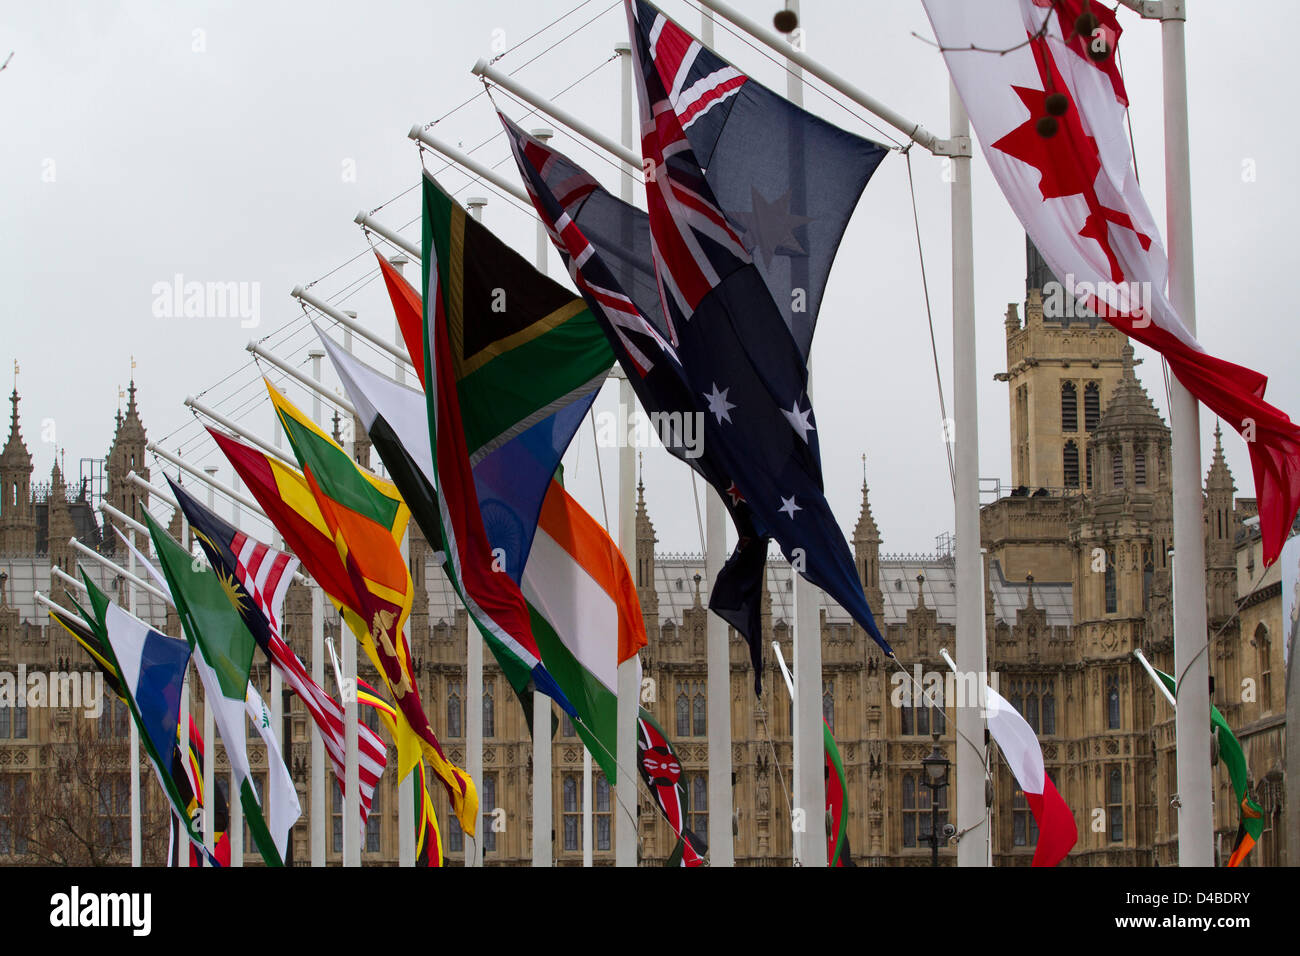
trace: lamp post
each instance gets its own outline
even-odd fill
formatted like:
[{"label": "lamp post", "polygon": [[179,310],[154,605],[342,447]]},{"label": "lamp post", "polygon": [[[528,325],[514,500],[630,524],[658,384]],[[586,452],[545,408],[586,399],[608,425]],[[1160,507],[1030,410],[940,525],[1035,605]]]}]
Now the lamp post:
[{"label": "lamp post", "polygon": [[923,785],[930,789],[931,821],[930,841],[932,853],[932,866],[938,867],[939,834],[938,799],[938,792],[948,785],[949,762],[939,747],[939,732],[935,730],[932,734],[932,752],[920,760],[924,771]]}]

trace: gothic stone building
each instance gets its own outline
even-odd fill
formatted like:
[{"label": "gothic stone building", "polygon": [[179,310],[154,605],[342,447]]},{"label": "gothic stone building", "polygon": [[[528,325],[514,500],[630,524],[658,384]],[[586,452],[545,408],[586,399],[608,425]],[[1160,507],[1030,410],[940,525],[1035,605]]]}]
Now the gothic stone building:
[{"label": "gothic stone building", "polygon": [[[1040,735],[1048,770],[1076,818],[1080,838],[1066,865],[1173,865],[1177,860],[1172,711],[1131,655],[1141,647],[1158,668],[1172,671],[1170,433],[1137,376],[1133,352],[1122,335],[1095,319],[1045,315],[1043,287],[1052,280],[1031,245],[1024,319],[1013,303],[1005,316],[1011,443],[1011,477],[981,509],[989,673]],[[839,744],[848,780],[850,848],[858,865],[928,865],[931,809],[920,763],[938,733],[940,749],[953,760],[952,709],[910,704],[900,693],[905,681],[842,609],[823,599],[823,712]],[[1262,577],[1254,500],[1238,498],[1218,442],[1204,488],[1207,590],[1214,701],[1240,735],[1266,821],[1249,865],[1285,865],[1284,704],[1280,587],[1276,567]],[[531,852],[531,746],[522,710],[489,655],[481,692],[464,683],[468,618],[418,532],[409,551],[417,598],[410,626],[418,690],[452,760],[463,765],[466,708],[479,705],[484,715],[483,840],[488,865],[527,865]],[[75,571],[69,536],[112,552],[116,535],[100,534],[85,488],[68,488],[57,467],[48,486],[33,487],[14,394],[9,440],[0,456],[0,671],[89,667],[80,650],[31,597],[34,588],[65,598],[49,567]],[[635,575],[650,642],[641,662],[657,693],[649,706],[676,746],[684,768],[689,824],[708,833],[705,634],[708,597],[701,556],[659,553],[644,487],[638,497]],[[0,711],[0,862],[42,862],[26,833],[32,790],[83,759],[88,738],[110,741],[92,813],[98,833],[115,841],[106,861],[124,862],[125,715],[118,707],[89,722],[74,708]],[[754,696],[747,647],[730,634],[734,831],[738,866],[785,866],[790,862],[791,715],[789,698],[771,653],[766,653],[762,697]],[[941,649],[954,647],[955,577],[950,548],[926,555],[886,554],[864,481],[860,514],[849,538],[868,599],[900,660],[943,674]],[[553,739],[553,851],[558,866],[581,864],[582,745],[565,720]],[[1037,836],[1031,814],[1004,762],[993,760],[991,821],[995,864],[1028,865]],[[132,393],[107,460],[107,498],[126,513],[146,506],[124,479],[131,468],[144,472],[144,434]],[[310,719],[295,699],[288,700],[285,750],[305,814],[291,840],[296,864],[308,861]],[[775,558],[767,569],[762,613],[765,647],[775,640],[791,658],[794,588],[789,565]],[[394,863],[398,847],[395,774],[382,783],[363,843],[363,862]],[[611,865],[619,797],[596,771],[593,859]],[[639,798],[640,860],[664,863],[674,842],[644,793]],[[1225,767],[1213,769],[1215,832],[1223,858],[1237,827],[1237,808]],[[286,636],[306,660],[310,623],[310,595],[296,585],[286,600]],[[462,860],[466,843],[440,792],[434,795],[451,864]],[[330,789],[327,858],[341,859],[342,801]],[[176,634],[176,617],[146,595],[137,598],[140,615]],[[141,790],[157,831],[162,799],[146,773]],[[91,566],[100,583],[125,598],[119,581]],[[947,822],[954,795],[940,790],[940,822]],[[359,427],[354,456],[367,464],[370,452]],[[250,744],[254,772],[264,780],[265,756]],[[260,663],[254,675],[265,694],[269,677]],[[492,827],[496,808],[504,810],[504,831]],[[229,767],[217,744],[219,776]],[[145,859],[161,855],[153,838]],[[193,686],[196,715],[203,695]]]}]

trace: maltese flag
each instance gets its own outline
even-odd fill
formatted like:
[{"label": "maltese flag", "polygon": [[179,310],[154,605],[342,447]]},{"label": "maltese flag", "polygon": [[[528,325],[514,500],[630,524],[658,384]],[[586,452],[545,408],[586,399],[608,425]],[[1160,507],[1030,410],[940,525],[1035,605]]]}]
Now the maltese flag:
[{"label": "maltese flag", "polygon": [[1022,790],[1039,829],[1039,839],[1032,862],[1032,866],[1054,866],[1064,858],[1077,841],[1077,827],[1071,811],[1046,774],[1041,749],[1034,731],[1020,714],[990,686],[986,688],[987,727]]},{"label": "maltese flag", "polygon": [[1267,379],[1262,374],[1206,353],[1167,298],[1168,264],[1159,233],[1136,180],[1125,124],[1128,99],[1115,57],[1121,29],[1112,11],[1086,0],[922,0],[949,69],[994,176],[1035,246],[1070,295],[1128,335],[1160,352],[1185,388],[1247,440],[1259,505],[1265,564],[1276,561],[1300,504],[1300,428],[1263,398]]}]

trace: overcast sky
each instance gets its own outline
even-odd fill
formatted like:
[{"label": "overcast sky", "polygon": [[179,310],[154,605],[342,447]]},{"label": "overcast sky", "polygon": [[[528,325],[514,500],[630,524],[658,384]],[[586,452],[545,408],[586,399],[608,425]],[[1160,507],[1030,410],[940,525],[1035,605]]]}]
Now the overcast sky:
[{"label": "overcast sky", "polygon": [[[549,97],[591,73],[557,101],[613,138],[619,135],[619,79],[612,46],[627,37],[622,5],[605,0],[479,0],[475,2],[245,3],[8,4],[0,21],[0,60],[14,51],[0,78],[0,173],[4,183],[0,360],[21,362],[23,432],[42,481],[61,447],[75,479],[79,459],[105,456],[133,355],[142,413],[150,437],[197,460],[225,463],[182,405],[185,396],[211,389],[205,400],[270,439],[273,417],[244,344],[270,334],[269,349],[303,366],[312,336],[289,289],[319,279],[313,292],[345,301],[371,329],[392,336],[392,314],[354,214],[386,203],[418,183],[420,158],[406,131],[444,116],[483,89],[469,71],[476,58],[505,53],[497,66]],[[1296,274],[1297,138],[1289,96],[1295,5],[1195,3],[1187,29],[1199,340],[1212,352],[1270,375],[1269,400],[1293,416],[1300,414],[1291,278]],[[862,196],[831,275],[813,350],[814,390],[828,497],[847,535],[857,518],[863,453],[885,551],[929,551],[954,521],[904,157],[889,155]],[[803,0],[808,52],[903,114],[941,134],[947,130],[948,82],[940,55],[911,32],[931,36],[919,1]],[[1008,389],[992,377],[1005,369],[1004,311],[1024,297],[1024,235],[977,153],[974,170],[980,475],[1009,480]],[[1159,26],[1121,9],[1123,55],[1139,174],[1157,222],[1165,222]],[[944,387],[952,381],[948,188],[939,161],[916,149],[912,161]],[[700,550],[688,470],[659,449],[645,454],[647,497],[663,551]],[[168,317],[155,289],[181,282],[236,282],[259,295],[257,316]],[[517,176],[486,96],[479,96],[435,125],[438,136],[475,152],[514,181]],[[535,247],[535,221],[517,204],[449,169],[438,176],[461,197],[488,195],[485,222],[530,258]],[[589,424],[566,459],[570,486],[598,519],[603,516]],[[718,25],[719,52],[757,80],[784,92],[781,66]],[[809,87],[806,107],[855,132],[889,143],[862,121],[863,110]],[[616,191],[619,173],[612,163],[561,131],[554,142]],[[418,242],[416,191],[408,191],[375,214]],[[1244,442],[1230,432],[1226,451],[1241,494],[1254,494]],[[1161,413],[1168,407],[1157,356],[1138,370]],[[685,0],[662,0],[665,11],[698,33],[700,11]],[[616,523],[616,451],[602,456],[610,518]],[[769,24],[778,0],[733,0],[736,7]],[[529,128],[544,124],[520,105],[499,97],[498,104]],[[1203,457],[1208,466],[1214,418],[1202,414]],[[386,369],[392,366],[358,340],[357,353]],[[307,392],[290,385],[289,396],[311,410]],[[549,271],[568,282],[552,252]]]}]

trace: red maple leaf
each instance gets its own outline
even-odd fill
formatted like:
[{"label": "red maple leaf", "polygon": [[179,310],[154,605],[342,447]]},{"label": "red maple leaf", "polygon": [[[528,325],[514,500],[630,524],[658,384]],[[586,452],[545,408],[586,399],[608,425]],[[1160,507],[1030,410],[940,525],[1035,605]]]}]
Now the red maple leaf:
[{"label": "red maple leaf", "polygon": [[[1138,232],[1128,214],[1103,205],[1096,191],[1096,182],[1101,170],[1101,157],[1094,138],[1084,131],[1076,106],[1044,40],[1031,38],[1030,44],[1045,88],[1041,90],[1018,86],[1012,87],[1029,112],[1029,117],[1019,126],[992,144],[994,148],[1038,170],[1040,174],[1039,190],[1043,200],[1082,195],[1090,213],[1078,235],[1096,240],[1109,260],[1112,281],[1119,282],[1125,278],[1110,243],[1107,224],[1111,223],[1135,232],[1144,250],[1150,247],[1150,238]],[[1046,103],[1049,90],[1064,94],[1068,100],[1066,112],[1057,119],[1057,131],[1051,136],[1040,135],[1038,121],[1047,116]]]}]

